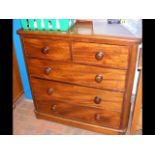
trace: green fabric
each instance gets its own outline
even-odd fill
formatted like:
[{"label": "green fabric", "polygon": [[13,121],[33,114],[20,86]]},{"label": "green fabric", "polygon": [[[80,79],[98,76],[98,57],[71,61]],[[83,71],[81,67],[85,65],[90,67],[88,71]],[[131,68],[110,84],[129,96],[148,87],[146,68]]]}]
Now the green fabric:
[{"label": "green fabric", "polygon": [[57,30],[56,23],[56,19],[51,19],[52,29],[53,30]]},{"label": "green fabric", "polygon": [[[35,19],[31,19],[25,20],[27,19],[22,19],[21,22],[22,28],[25,30],[41,30],[39,31],[44,30],[48,31],[50,30],[55,31],[59,30],[61,31],[65,31],[65,32],[69,30],[75,23],[76,20],[74,19],[42,19],[44,20],[39,19],[33,20]],[[60,27],[57,26],[57,22],[59,23]],[[41,23],[42,23],[43,20],[44,26],[44,28]],[[34,26],[34,22],[36,22],[36,27]],[[52,29],[50,26],[51,23]],[[68,23],[72,22],[71,23],[71,24]]]},{"label": "green fabric", "polygon": [[34,20],[32,19],[28,19],[29,24],[29,28],[32,30],[35,30],[34,24]]},{"label": "green fabric", "polygon": [[36,19],[37,28],[38,30],[42,30],[41,19]]},{"label": "green fabric", "polygon": [[26,19],[22,19],[21,21],[21,25],[23,29],[28,30],[29,29],[27,24],[27,20]]}]

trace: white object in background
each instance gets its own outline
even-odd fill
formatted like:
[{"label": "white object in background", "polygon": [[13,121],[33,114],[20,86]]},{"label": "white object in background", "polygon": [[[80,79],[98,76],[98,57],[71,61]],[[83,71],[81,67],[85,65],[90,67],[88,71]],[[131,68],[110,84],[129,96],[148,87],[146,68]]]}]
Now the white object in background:
[{"label": "white object in background", "polygon": [[72,22],[73,21],[69,20],[69,26],[71,26]]},{"label": "white object in background", "polygon": [[56,28],[59,29],[60,29],[60,25],[58,19],[56,19]]},{"label": "white object in background", "polygon": [[106,23],[107,21],[107,19],[93,19],[93,29],[95,32],[98,28],[98,25],[99,27],[102,23]]},{"label": "white object in background", "polygon": [[138,68],[138,63],[140,51],[141,47],[142,49],[142,44],[140,44],[138,48],[137,58],[136,65],[135,74],[133,87],[132,94],[135,95],[136,95],[137,88],[138,82],[139,73]]},{"label": "white object in background", "polygon": [[41,25],[44,29],[44,22],[42,18],[41,21]]},{"label": "white object in background", "polygon": [[126,28],[132,33],[136,36],[138,37],[142,37],[142,20],[140,19],[128,19],[126,23],[122,24],[125,28]]},{"label": "white object in background", "polygon": [[34,26],[35,30],[37,28],[37,24],[35,19],[34,21]]},{"label": "white object in background", "polygon": [[113,36],[133,37],[136,36],[124,26],[122,25],[124,24],[108,24],[107,19],[101,19],[103,20],[99,19],[99,20],[97,19],[95,20],[93,20],[93,33],[96,34],[110,35]]}]

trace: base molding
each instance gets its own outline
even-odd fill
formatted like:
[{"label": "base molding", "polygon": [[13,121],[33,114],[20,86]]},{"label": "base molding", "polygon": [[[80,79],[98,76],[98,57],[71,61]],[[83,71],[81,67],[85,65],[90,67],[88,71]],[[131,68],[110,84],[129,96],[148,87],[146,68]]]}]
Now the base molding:
[{"label": "base molding", "polygon": [[50,115],[43,113],[39,112],[35,110],[36,111],[34,111],[37,118],[40,119],[45,119],[47,120],[56,122],[68,125],[77,127],[81,128],[95,132],[102,133],[102,134],[117,135],[124,135],[126,133],[127,129],[123,130],[119,130],[110,128],[104,127],[99,126],[90,124],[77,121],[73,120],[66,119],[61,117],[53,116],[55,115]]}]

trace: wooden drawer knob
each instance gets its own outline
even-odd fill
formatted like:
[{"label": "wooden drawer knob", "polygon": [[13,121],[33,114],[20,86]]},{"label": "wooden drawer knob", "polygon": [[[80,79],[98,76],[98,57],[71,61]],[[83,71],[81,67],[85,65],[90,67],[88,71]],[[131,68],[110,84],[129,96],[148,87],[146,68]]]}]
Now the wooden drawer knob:
[{"label": "wooden drawer knob", "polygon": [[45,71],[45,75],[46,73],[47,75],[51,73],[52,72],[52,68],[50,67],[46,67],[44,71]]},{"label": "wooden drawer knob", "polygon": [[48,88],[47,93],[49,95],[51,95],[53,92],[54,91],[53,88]]},{"label": "wooden drawer knob", "polygon": [[95,56],[96,60],[102,60],[104,56],[104,53],[102,51],[98,51],[100,52],[97,52]]},{"label": "wooden drawer knob", "polygon": [[101,115],[97,113],[96,115],[95,113],[95,119],[96,121],[100,121],[101,119]]},{"label": "wooden drawer knob", "polygon": [[49,51],[49,47],[47,46],[43,48],[42,48],[41,52],[44,54],[47,54]]},{"label": "wooden drawer knob", "polygon": [[96,75],[95,80],[98,84],[99,83],[103,80],[103,76],[101,75]]},{"label": "wooden drawer knob", "polygon": [[94,98],[94,103],[96,104],[100,104],[102,100],[101,97],[97,96]]},{"label": "wooden drawer knob", "polygon": [[56,106],[57,108],[56,104],[55,104],[51,106],[51,110],[55,112],[56,110]]}]

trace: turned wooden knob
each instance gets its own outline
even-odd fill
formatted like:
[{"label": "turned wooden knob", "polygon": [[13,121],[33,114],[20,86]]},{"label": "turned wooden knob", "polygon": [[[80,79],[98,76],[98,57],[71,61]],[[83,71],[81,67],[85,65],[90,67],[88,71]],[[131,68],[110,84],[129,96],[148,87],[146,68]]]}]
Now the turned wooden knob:
[{"label": "turned wooden knob", "polygon": [[95,119],[96,121],[100,121],[101,119],[101,115],[97,113],[96,115],[95,113]]},{"label": "turned wooden knob", "polygon": [[98,51],[100,52],[97,52],[95,56],[96,60],[102,60],[104,56],[104,53],[102,51]]},{"label": "turned wooden knob", "polygon": [[52,72],[52,68],[50,67],[46,67],[44,71],[45,71],[45,74],[50,74]]},{"label": "turned wooden knob", "polygon": [[42,48],[41,52],[44,54],[47,54],[49,51],[49,47],[47,46],[43,48]]},{"label": "turned wooden knob", "polygon": [[53,92],[54,91],[53,88],[48,88],[47,93],[49,95],[51,95]]},{"label": "turned wooden knob", "polygon": [[97,96],[94,98],[95,105],[96,104],[100,104],[102,100],[101,97]]},{"label": "turned wooden knob", "polygon": [[103,76],[101,75],[96,75],[95,80],[98,84],[99,83],[103,80]]},{"label": "turned wooden knob", "polygon": [[56,106],[57,108],[56,104],[55,104],[51,106],[51,110],[54,111],[56,111]]}]

